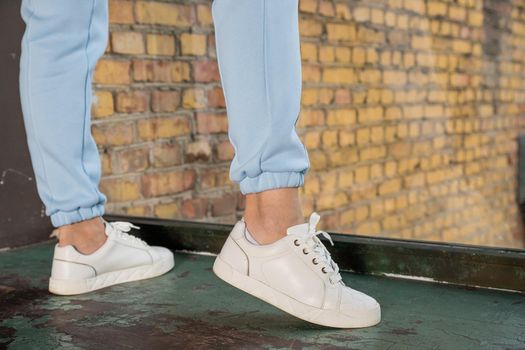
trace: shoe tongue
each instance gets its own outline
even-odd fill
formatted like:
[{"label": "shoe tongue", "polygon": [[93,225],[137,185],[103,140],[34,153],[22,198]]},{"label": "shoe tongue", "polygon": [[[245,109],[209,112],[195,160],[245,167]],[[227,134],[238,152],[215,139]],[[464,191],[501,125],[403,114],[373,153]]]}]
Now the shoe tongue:
[{"label": "shoe tongue", "polygon": [[300,224],[292,226],[287,229],[287,235],[294,235],[305,236],[308,234],[309,228],[309,223],[302,223],[304,224]]}]

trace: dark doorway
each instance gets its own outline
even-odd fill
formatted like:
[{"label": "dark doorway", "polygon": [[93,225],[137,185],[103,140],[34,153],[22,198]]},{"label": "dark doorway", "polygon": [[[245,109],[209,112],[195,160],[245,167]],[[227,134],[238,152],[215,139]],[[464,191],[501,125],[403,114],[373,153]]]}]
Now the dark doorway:
[{"label": "dark doorway", "polygon": [[28,150],[19,97],[19,85],[18,81],[20,50],[20,43],[24,29],[24,24],[20,16],[20,1],[16,0],[0,1],[0,70],[1,74],[0,87],[0,249],[19,246],[45,240],[51,231],[51,225],[49,220],[44,214],[43,206],[37,194],[35,181]]}]

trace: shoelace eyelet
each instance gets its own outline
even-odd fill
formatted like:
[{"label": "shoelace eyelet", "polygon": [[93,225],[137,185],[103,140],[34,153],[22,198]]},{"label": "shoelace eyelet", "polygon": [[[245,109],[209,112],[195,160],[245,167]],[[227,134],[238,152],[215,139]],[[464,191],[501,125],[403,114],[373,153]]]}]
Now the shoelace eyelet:
[{"label": "shoelace eyelet", "polygon": [[316,259],[317,258],[313,258],[312,261],[312,262],[314,265],[318,265],[319,264]]},{"label": "shoelace eyelet", "polygon": [[300,246],[299,240],[297,239],[294,240],[294,245],[296,246]]},{"label": "shoelace eyelet", "polygon": [[310,254],[309,253],[305,247],[303,250],[303,254],[308,255],[306,254]]},{"label": "shoelace eyelet", "polygon": [[324,274],[327,274],[327,272],[324,266],[321,270]]}]

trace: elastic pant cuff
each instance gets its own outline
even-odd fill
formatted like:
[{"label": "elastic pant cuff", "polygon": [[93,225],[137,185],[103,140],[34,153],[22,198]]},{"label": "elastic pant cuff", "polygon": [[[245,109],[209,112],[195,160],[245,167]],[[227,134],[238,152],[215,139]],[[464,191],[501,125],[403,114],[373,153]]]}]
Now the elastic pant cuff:
[{"label": "elastic pant cuff", "polygon": [[304,173],[300,172],[264,172],[257,176],[252,178],[247,177],[240,182],[240,189],[242,194],[255,193],[262,192],[262,191],[280,188],[296,187],[300,187],[304,185]]},{"label": "elastic pant cuff", "polygon": [[71,211],[59,211],[55,213],[50,216],[53,227],[59,227],[65,225],[71,224],[101,216],[104,214],[104,204],[98,204],[94,206],[89,208],[79,208],[75,210]]}]

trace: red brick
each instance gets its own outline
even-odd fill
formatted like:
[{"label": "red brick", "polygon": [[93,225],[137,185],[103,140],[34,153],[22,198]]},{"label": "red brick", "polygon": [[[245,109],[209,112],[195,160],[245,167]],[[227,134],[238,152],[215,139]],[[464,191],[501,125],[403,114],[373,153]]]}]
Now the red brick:
[{"label": "red brick", "polygon": [[236,206],[236,202],[235,197],[231,194],[225,194],[219,198],[214,198],[212,201],[212,216],[222,216],[229,215],[235,213]]},{"label": "red brick", "polygon": [[192,62],[195,82],[215,82],[220,81],[220,77],[219,72],[217,61],[213,60],[198,60]]},{"label": "red brick", "polygon": [[173,112],[180,106],[181,100],[180,92],[176,91],[154,91],[152,94],[152,111],[157,112]]},{"label": "red brick", "polygon": [[183,200],[181,207],[182,214],[185,219],[196,219],[205,217],[207,213],[208,205],[208,198],[194,198],[192,199],[187,199]]},{"label": "red brick", "polygon": [[222,141],[224,142],[220,142],[217,146],[217,159],[221,161],[229,161],[233,159],[234,155],[234,149],[230,142],[228,141]]},{"label": "red brick", "polygon": [[223,89],[219,87],[215,88],[213,88],[208,91],[208,106],[212,108],[225,108],[226,106],[225,100],[223,92]]},{"label": "red brick", "polygon": [[219,133],[226,133],[228,130],[228,124],[227,117],[225,113],[197,113],[197,129],[198,133],[202,134]]},{"label": "red brick", "polygon": [[167,61],[149,60],[137,60],[133,62],[133,79],[140,82],[144,81],[153,82],[171,82],[171,78],[172,62]]}]

